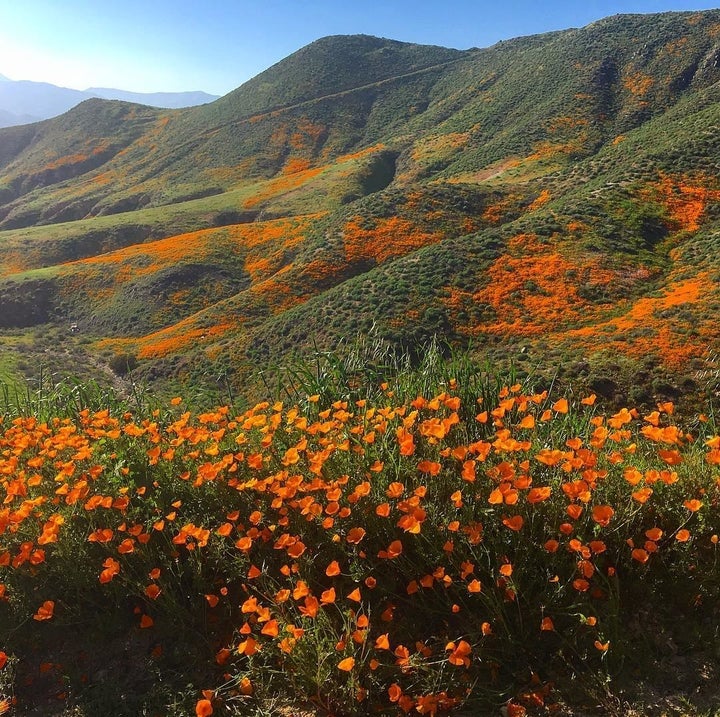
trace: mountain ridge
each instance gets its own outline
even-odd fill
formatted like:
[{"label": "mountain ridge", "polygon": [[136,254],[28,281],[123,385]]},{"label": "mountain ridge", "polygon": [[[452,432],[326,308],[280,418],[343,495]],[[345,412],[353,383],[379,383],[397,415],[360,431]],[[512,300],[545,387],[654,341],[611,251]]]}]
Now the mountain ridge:
[{"label": "mountain ridge", "polygon": [[24,80],[15,81],[1,75],[0,94],[0,127],[12,126],[40,121],[58,116],[70,110],[81,102],[96,97],[107,99],[121,99],[126,101],[172,109],[215,101],[218,96],[198,91],[142,93],[106,88],[89,88],[85,90],[78,90],[58,86],[50,83]]}]

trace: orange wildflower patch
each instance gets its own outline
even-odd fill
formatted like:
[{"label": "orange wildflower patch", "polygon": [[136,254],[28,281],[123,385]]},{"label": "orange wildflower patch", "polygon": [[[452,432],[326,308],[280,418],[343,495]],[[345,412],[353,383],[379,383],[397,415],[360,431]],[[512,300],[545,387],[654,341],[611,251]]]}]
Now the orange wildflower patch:
[{"label": "orange wildflower patch", "polygon": [[[582,283],[601,286],[614,281],[614,272],[602,268],[596,260],[588,259],[573,262],[558,251],[556,245],[541,243],[534,234],[520,234],[508,243],[508,252],[496,260],[486,271],[488,285],[473,294],[466,294],[473,305],[488,305],[497,319],[476,326],[458,327],[461,331],[471,334],[482,332],[527,336],[547,333],[549,329],[575,321],[586,321],[599,311],[578,295],[578,288]],[[451,307],[459,298],[457,293],[444,301]]]},{"label": "orange wildflower patch", "polygon": [[646,95],[654,83],[653,79],[651,77],[640,72],[636,72],[623,78],[623,85],[633,96],[642,97]]},{"label": "orange wildflower patch", "polygon": [[533,211],[541,207],[550,200],[551,196],[550,192],[545,188],[532,203],[528,207],[528,211]]},{"label": "orange wildflower patch", "polygon": [[[666,365],[677,368],[687,363],[691,358],[706,355],[708,344],[720,337],[720,331],[716,322],[699,314],[697,321],[691,321],[692,328],[700,337],[695,339],[686,335],[687,331],[677,331],[674,327],[686,325],[685,320],[667,317],[667,313],[678,307],[688,311],[702,311],[708,297],[718,294],[716,284],[705,271],[701,271],[691,278],[675,278],[674,272],[667,278],[663,295],[656,297],[646,297],[636,300],[623,315],[580,329],[570,329],[563,336],[569,340],[581,339],[584,345],[616,349],[627,355],[638,357],[654,354],[661,358]],[[628,334],[641,330],[642,334],[629,339]],[[608,338],[615,332],[622,334],[622,339]]]},{"label": "orange wildflower patch", "polygon": [[381,264],[390,259],[405,255],[424,246],[439,242],[442,238],[441,234],[422,231],[410,221],[396,216],[366,221],[358,217],[349,220],[343,229],[345,254],[349,263],[371,260]]},{"label": "orange wildflower patch", "polygon": [[678,228],[690,232],[699,230],[701,220],[709,203],[718,202],[720,198],[720,190],[711,188],[716,185],[716,181],[711,177],[700,175],[694,177],[684,176],[674,176],[661,173],[659,180],[649,185],[640,192],[640,197],[646,201],[659,201],[666,207],[672,219],[676,224]]},{"label": "orange wildflower patch", "polygon": [[[54,600],[39,604],[57,585],[46,579],[48,564],[69,554],[90,567],[93,593],[72,595],[73,610],[102,601],[131,613],[133,630],[158,626],[160,634],[194,609],[213,634],[210,667],[221,666],[223,688],[203,691],[198,710],[226,710],[220,699],[250,696],[268,663],[285,670],[307,653],[331,666],[336,679],[315,687],[324,700],[326,688],[361,689],[368,713],[386,714],[395,707],[428,714],[459,705],[472,685],[518,634],[506,608],[522,619],[522,640],[566,640],[597,661],[610,646],[600,626],[626,592],[607,594],[619,574],[626,585],[650,573],[655,585],[671,578],[673,591],[691,604],[703,575],[716,572],[718,481],[716,464],[705,459],[720,449],[716,426],[694,421],[692,439],[673,404],[665,402],[646,415],[625,408],[604,416],[594,397],[570,400],[545,392],[525,395],[522,382],[482,397],[483,420],[475,420],[477,397],[460,393],[455,379],[446,379],[438,395],[398,399],[392,385],[382,384],[377,399],[313,395],[295,405],[265,401],[243,411],[226,406],[195,415],[181,399],[153,412],[80,411],[72,418],[5,417],[0,422],[0,595],[30,625],[54,616]],[[537,686],[518,700],[538,707],[551,694]],[[417,695],[419,674],[434,693]],[[0,669],[17,658],[0,652]],[[58,605],[70,606],[70,598],[56,594]]]}]

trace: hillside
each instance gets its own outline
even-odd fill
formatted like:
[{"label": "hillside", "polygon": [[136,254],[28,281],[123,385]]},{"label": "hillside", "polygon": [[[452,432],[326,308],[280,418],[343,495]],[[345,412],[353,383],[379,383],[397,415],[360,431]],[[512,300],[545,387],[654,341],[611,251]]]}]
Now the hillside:
[{"label": "hillside", "polygon": [[637,403],[717,390],[719,284],[717,155],[720,138],[720,11],[615,16],[582,28],[502,42],[490,48],[459,51],[363,36],[327,37],[307,46],[214,103],[182,110],[160,110],[118,101],[89,100],[59,118],[0,131],[0,319],[6,347],[0,377],[30,373],[39,354],[56,369],[71,359],[73,369],[104,377],[107,367],[168,387],[183,383],[248,392],[248,377],[297,351],[331,349],[361,331],[409,350],[435,335],[465,346],[490,362],[513,362],[517,371],[578,379],[605,397]]}]

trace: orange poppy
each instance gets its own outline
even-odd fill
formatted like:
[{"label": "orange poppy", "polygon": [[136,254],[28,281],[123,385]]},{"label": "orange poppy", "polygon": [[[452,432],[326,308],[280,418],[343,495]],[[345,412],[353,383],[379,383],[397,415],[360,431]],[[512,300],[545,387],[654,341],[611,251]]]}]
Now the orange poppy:
[{"label": "orange poppy", "polygon": [[100,573],[99,580],[102,583],[110,582],[120,571],[120,564],[112,558],[107,558],[103,563],[104,570]]},{"label": "orange poppy", "polygon": [[117,548],[119,553],[124,554],[130,553],[134,552],[134,542],[131,538],[127,538],[120,543]]},{"label": "orange poppy", "polygon": [[366,531],[360,527],[356,527],[349,530],[346,539],[348,543],[353,544],[357,544],[365,537]]},{"label": "orange poppy", "polygon": [[517,515],[511,517],[505,516],[502,520],[503,525],[514,531],[520,531],[524,525],[524,521],[523,516]]},{"label": "orange poppy", "polygon": [[210,717],[214,712],[211,701],[207,699],[201,699],[196,703],[195,711],[196,717]]},{"label": "orange poppy", "polygon": [[614,513],[614,511],[612,507],[608,505],[595,505],[592,510],[592,517],[594,521],[604,527],[608,525]]},{"label": "orange poppy", "polygon": [[481,583],[476,579],[474,579],[468,583],[467,588],[468,592],[473,593],[477,593],[481,592],[482,588]]},{"label": "orange poppy", "polygon": [[352,670],[355,664],[355,658],[349,657],[342,660],[338,663],[338,669],[348,672]]},{"label": "orange poppy", "polygon": [[442,468],[440,463],[427,460],[422,460],[418,465],[418,470],[423,473],[427,473],[433,476],[437,476]]},{"label": "orange poppy", "polygon": [[98,529],[90,534],[87,539],[88,541],[93,542],[105,543],[111,540],[114,534],[112,529]]},{"label": "orange poppy", "polygon": [[321,604],[333,604],[336,599],[336,592],[334,588],[330,588],[322,592],[320,600]]},{"label": "orange poppy", "polygon": [[468,667],[470,664],[470,655],[472,652],[472,646],[464,640],[460,640],[457,645],[453,642],[448,643],[445,649],[451,651],[451,653],[448,657],[448,661],[455,666],[463,666]]},{"label": "orange poppy", "polygon": [[401,540],[395,540],[390,543],[387,549],[387,559],[393,559],[397,557],[402,554],[403,550],[403,546]]},{"label": "orange poppy", "polygon": [[636,501],[642,504],[646,502],[651,496],[654,492],[652,488],[644,487],[632,493],[632,498]]},{"label": "orange poppy", "polygon": [[531,504],[536,504],[544,501],[548,499],[551,495],[552,490],[550,486],[545,486],[541,487],[537,487],[530,489],[527,495],[527,501]]},{"label": "orange poppy", "polygon": [[388,688],[388,694],[390,702],[394,703],[398,701],[402,696],[402,690],[398,684],[394,683]]},{"label": "orange poppy", "polygon": [[535,419],[530,413],[522,419],[518,425],[518,428],[523,429],[530,429],[534,428],[536,424]]},{"label": "orange poppy", "polygon": [[339,575],[341,571],[338,561],[334,560],[327,566],[325,572],[326,576],[331,577]]},{"label": "orange poppy", "polygon": [[161,594],[161,589],[155,584],[151,584],[146,587],[144,593],[151,599],[155,600]]},{"label": "orange poppy", "polygon": [[149,616],[145,614],[143,614],[139,623],[139,627],[143,629],[153,627],[154,623],[153,619]]}]

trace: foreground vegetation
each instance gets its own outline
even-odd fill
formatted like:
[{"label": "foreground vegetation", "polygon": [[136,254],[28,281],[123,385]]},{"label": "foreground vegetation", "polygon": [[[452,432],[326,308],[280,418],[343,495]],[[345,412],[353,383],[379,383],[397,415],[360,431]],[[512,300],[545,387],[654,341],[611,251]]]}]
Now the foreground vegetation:
[{"label": "foreground vegetation", "polygon": [[[712,411],[681,421],[668,401],[643,416],[628,408],[605,415],[594,396],[561,396],[493,376],[461,357],[444,363],[432,349],[418,368],[405,372],[400,362],[356,365],[328,356],[289,372],[284,395],[242,410],[228,405],[199,414],[178,397],[162,408],[75,388],[13,402],[7,394],[0,424],[0,481],[4,495],[0,518],[0,711],[57,715],[219,714],[483,714],[505,708],[508,715],[628,712],[622,693],[631,667],[633,685],[668,683],[655,672],[667,655],[688,659],[713,658],[720,631],[718,553],[720,482],[720,438]],[[687,684],[687,703],[708,714],[718,707],[717,695],[692,704],[694,684]]]}]

